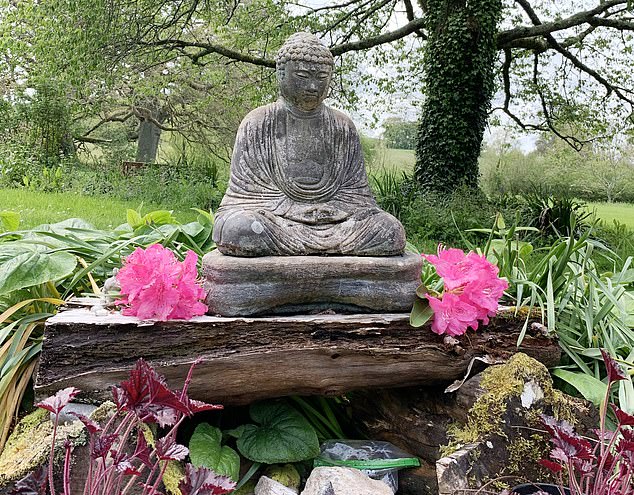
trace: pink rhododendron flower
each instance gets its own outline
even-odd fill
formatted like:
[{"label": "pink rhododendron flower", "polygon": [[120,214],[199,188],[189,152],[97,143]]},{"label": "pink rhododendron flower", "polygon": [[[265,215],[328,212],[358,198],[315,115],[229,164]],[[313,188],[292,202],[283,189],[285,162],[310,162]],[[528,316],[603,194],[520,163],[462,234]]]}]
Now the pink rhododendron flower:
[{"label": "pink rhododendron flower", "polygon": [[432,330],[438,334],[447,334],[451,336],[463,335],[469,326],[476,329],[478,325],[477,313],[477,309],[459,296],[451,293],[445,293],[441,299],[427,295],[430,306],[434,312],[434,316],[432,322]]},{"label": "pink rhododendron flower", "polygon": [[124,260],[124,265],[116,276],[121,288],[122,299],[116,304],[127,305],[122,314],[137,317],[141,319],[154,319],[163,321],[170,319],[188,319],[192,317],[205,314],[207,307],[200,300],[205,298],[205,291],[197,282],[197,255],[189,250],[184,261],[180,263],[173,252],[158,243],[145,249],[138,248]]},{"label": "pink rhododendron flower", "polygon": [[429,301],[430,306],[434,312],[432,323],[432,330],[436,333],[454,336],[464,334],[469,327],[477,329],[479,323],[488,324],[489,318],[496,314],[498,307],[498,301],[508,286],[506,281],[498,277],[498,267],[489,262],[485,257],[473,252],[466,254],[460,249],[444,249],[439,245],[438,255],[423,255],[425,259],[435,266],[438,275],[443,278],[444,290],[438,299],[430,295],[425,296]]}]

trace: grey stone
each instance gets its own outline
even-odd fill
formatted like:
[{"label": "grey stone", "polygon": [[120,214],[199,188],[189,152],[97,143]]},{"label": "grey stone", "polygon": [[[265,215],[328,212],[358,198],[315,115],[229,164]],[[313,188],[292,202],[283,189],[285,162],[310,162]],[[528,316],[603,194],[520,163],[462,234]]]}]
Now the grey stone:
[{"label": "grey stone", "polygon": [[310,476],[301,495],[394,495],[389,486],[381,481],[371,479],[361,471],[354,469],[343,467],[317,467],[312,471]]},{"label": "grey stone", "polygon": [[216,250],[204,256],[203,268],[209,313],[225,316],[244,316],[273,313],[282,314],[317,312],[329,310],[352,313],[377,312],[409,312],[414,302],[416,288],[420,284],[421,256],[412,253],[391,257],[330,257],[310,256],[243,258],[225,256]]},{"label": "grey stone", "polygon": [[242,257],[335,254],[355,256],[391,256],[403,254],[405,246],[405,231],[397,219],[379,208],[370,190],[362,156],[359,134],[351,120],[344,114],[323,104],[327,95],[332,74],[333,58],[329,50],[313,34],[297,33],[289,38],[277,55],[277,70],[281,96],[277,102],[255,109],[246,116],[239,128],[234,148],[228,189],[216,214],[213,238],[222,254]]},{"label": "grey stone", "polygon": [[294,490],[266,476],[262,476],[259,480],[255,488],[254,495],[297,495],[297,491]]},{"label": "grey stone", "polygon": [[[71,423],[79,419],[72,413],[80,414],[89,418],[92,414],[98,407],[90,404],[74,403],[71,402],[62,409],[59,414],[59,423]],[[53,423],[55,419],[55,414],[51,412],[50,416]]]}]

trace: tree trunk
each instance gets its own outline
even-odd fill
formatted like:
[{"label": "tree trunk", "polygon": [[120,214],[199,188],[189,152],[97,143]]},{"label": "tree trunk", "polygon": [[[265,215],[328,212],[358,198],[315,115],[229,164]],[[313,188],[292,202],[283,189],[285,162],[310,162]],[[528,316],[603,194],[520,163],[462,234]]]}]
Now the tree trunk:
[{"label": "tree trunk", "polygon": [[162,130],[154,121],[162,124],[168,116],[166,110],[160,106],[160,102],[153,100],[144,104],[145,109],[149,110],[154,120],[146,119],[141,119],[138,130],[136,162],[151,163],[155,163]]},{"label": "tree trunk", "polygon": [[146,163],[154,163],[156,159],[160,138],[162,130],[152,122],[147,120],[142,120],[139,125],[137,147],[137,152],[135,161]]},{"label": "tree trunk", "polygon": [[415,179],[423,189],[448,193],[463,185],[478,187],[478,159],[492,97],[494,93],[494,65],[496,57],[495,36],[502,9],[502,0],[428,0],[428,15],[429,38],[426,45],[425,74],[425,93],[416,151]]}]

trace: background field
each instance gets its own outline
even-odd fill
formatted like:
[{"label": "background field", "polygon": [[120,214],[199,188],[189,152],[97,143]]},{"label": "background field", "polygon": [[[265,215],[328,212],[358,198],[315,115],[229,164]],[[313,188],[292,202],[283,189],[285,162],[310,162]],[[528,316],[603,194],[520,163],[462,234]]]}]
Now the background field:
[{"label": "background field", "polygon": [[[122,201],[105,197],[91,197],[68,193],[52,193],[36,192],[25,189],[6,189],[0,189],[0,210],[14,211],[20,214],[20,228],[25,229],[46,223],[54,223],[70,218],[81,218],[101,229],[112,228],[126,222],[126,209],[141,209],[143,213],[159,209],[173,209],[168,206],[148,203]],[[174,214],[178,220],[184,223],[194,220],[198,214],[190,210],[175,210]]]},{"label": "background field", "polygon": [[634,204],[626,203],[588,203],[587,206],[588,210],[595,212],[595,216],[600,219],[611,223],[613,219],[625,225],[634,230]]}]

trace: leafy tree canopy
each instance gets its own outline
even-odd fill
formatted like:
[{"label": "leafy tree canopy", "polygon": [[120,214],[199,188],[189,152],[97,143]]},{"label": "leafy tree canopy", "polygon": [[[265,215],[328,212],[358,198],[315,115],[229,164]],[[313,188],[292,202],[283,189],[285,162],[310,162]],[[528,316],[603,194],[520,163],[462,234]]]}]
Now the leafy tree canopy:
[{"label": "leafy tree canopy", "polygon": [[[2,0],[1,44],[6,57],[2,67],[4,88],[12,87],[26,72],[30,80],[53,79],[72,88],[73,102],[81,109],[100,110],[102,119],[120,103],[121,111],[143,112],[143,105],[137,102],[147,95],[164,98],[169,91],[171,106],[187,100],[194,84],[209,95],[196,111],[217,116],[238,102],[248,106],[274,98],[272,75],[274,53],[289,34],[303,29],[318,33],[338,58],[334,97],[355,107],[361,93],[350,88],[363,88],[367,91],[425,94],[421,76],[425,69],[422,51],[431,35],[432,17],[449,14],[437,11],[442,2],[399,0],[345,0],[320,4],[289,0],[179,0]],[[634,61],[633,53],[634,18],[629,0],[580,1],[504,0],[495,38],[497,95],[491,104],[495,116],[512,120],[525,130],[552,131],[577,148],[602,136],[611,135],[632,125]],[[376,67],[391,67],[380,74],[363,72],[369,63]],[[575,121],[576,136],[566,133],[570,121]],[[456,9],[467,2],[454,0]],[[223,127],[215,121],[210,127]]]}]

